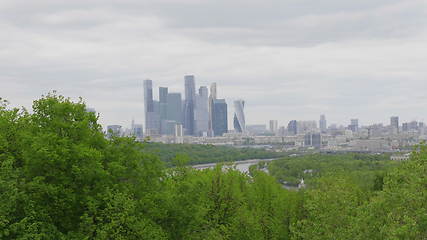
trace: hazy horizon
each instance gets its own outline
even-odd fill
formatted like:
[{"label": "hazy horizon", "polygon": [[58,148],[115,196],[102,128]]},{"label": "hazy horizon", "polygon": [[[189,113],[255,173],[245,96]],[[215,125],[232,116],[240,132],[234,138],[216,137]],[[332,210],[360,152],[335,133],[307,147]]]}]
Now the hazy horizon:
[{"label": "hazy horizon", "polygon": [[324,1],[294,0],[277,1],[173,0],[147,1],[124,0],[120,1],[65,1],[43,0],[30,2],[21,0],[7,1],[0,0],[0,25],[3,30],[0,34],[0,77],[2,85],[0,97],[9,100],[12,106],[23,106],[30,109],[32,101],[53,90],[75,100],[80,96],[101,115],[102,125],[119,124],[128,127],[133,117],[137,123],[144,123],[142,80],[152,79],[156,99],[159,86],[168,87],[170,92],[184,92],[184,75],[195,75],[197,88],[214,82],[218,83],[218,97],[227,99],[229,124],[234,112],[232,100],[245,99],[246,124],[268,124],[269,120],[278,120],[281,127],[291,120],[317,120],[324,113],[329,123],[349,124],[351,118],[358,118],[361,125],[376,123],[388,124],[391,116],[400,116],[400,122],[426,120],[427,96],[425,90],[427,86],[427,2],[423,0],[370,0],[348,1],[328,0]]}]

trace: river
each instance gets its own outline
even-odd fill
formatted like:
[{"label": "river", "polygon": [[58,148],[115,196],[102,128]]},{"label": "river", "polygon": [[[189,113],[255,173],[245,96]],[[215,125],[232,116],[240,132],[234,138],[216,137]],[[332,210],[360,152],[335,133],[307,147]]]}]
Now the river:
[{"label": "river", "polygon": [[[236,168],[238,170],[243,173],[248,173],[249,171],[249,167],[253,165],[257,164],[260,162],[269,162],[275,160],[276,158],[274,159],[254,159],[238,161],[228,163],[224,163],[224,164],[229,165]],[[193,165],[192,167],[196,169],[202,170],[203,169],[216,167],[217,163],[209,163],[207,164],[203,164]]]}]

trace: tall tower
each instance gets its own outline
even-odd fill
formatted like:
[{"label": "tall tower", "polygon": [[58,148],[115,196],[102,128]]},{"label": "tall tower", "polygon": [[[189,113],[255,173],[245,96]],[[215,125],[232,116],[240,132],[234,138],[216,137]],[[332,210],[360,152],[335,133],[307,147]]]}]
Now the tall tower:
[{"label": "tall tower", "polygon": [[167,113],[167,104],[168,88],[166,87],[159,87],[159,109],[160,127],[160,132],[161,134],[165,134],[165,122],[168,118]]},{"label": "tall tower", "polygon": [[197,96],[196,95],[195,110],[195,134],[198,136],[207,136],[207,135],[209,128],[209,111],[208,92],[208,88],[205,86],[203,86],[199,88],[199,92]]},{"label": "tall tower", "polygon": [[399,131],[399,117],[397,116],[392,116],[390,119],[390,123],[393,133],[398,133]]},{"label": "tall tower", "polygon": [[322,114],[320,117],[319,124],[319,126],[321,133],[325,133],[327,129],[327,123],[325,115]]},{"label": "tall tower", "polygon": [[349,127],[349,129],[353,131],[354,132],[358,132],[359,128],[359,120],[357,119],[351,119]]},{"label": "tall tower", "polygon": [[228,126],[227,109],[227,105],[225,99],[215,99],[214,101],[213,99],[212,118],[212,124],[214,136],[221,136],[228,131]]},{"label": "tall tower", "polygon": [[278,120],[270,120],[269,123],[269,128],[270,132],[275,133],[275,135],[278,131]]},{"label": "tall tower", "polygon": [[296,120],[291,120],[288,124],[288,131],[290,135],[297,135],[298,131],[298,124]]},{"label": "tall tower", "polygon": [[233,124],[234,122],[234,129],[237,131],[235,132],[244,133],[246,130],[246,128],[244,110],[245,102],[242,100],[238,100],[234,101],[234,106],[235,110],[234,119]]},{"label": "tall tower", "polygon": [[194,108],[196,95],[195,92],[195,80],[193,75],[187,75],[184,77],[185,81],[185,94],[184,115],[184,126],[186,135],[194,135],[195,131],[194,126]]},{"label": "tall tower", "polygon": [[182,116],[182,100],[181,93],[168,93],[167,100],[167,114],[168,120],[172,120],[176,122],[177,123],[181,124],[183,123]]},{"label": "tall tower", "polygon": [[208,106],[208,112],[209,116],[208,123],[208,136],[214,136],[213,127],[213,110],[214,100],[218,99],[217,98],[217,87],[216,83],[212,83],[210,87],[210,93],[208,101],[209,101]]},{"label": "tall tower", "polygon": [[143,81],[144,95],[144,110],[145,120],[146,134],[149,135],[158,134],[160,125],[159,122],[159,116],[157,112],[155,110],[153,96],[152,80],[147,79]]}]

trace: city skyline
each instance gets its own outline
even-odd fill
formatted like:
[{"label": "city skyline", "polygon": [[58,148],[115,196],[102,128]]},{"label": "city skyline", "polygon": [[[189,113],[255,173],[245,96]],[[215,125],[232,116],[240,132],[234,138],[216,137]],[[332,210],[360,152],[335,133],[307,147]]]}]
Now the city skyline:
[{"label": "city skyline", "polygon": [[[212,83],[208,86],[198,86],[195,75],[184,75],[184,99],[181,98],[181,93],[177,92],[170,92],[168,87],[158,86],[158,101],[153,95],[153,80],[143,80],[144,96],[144,112],[146,116],[145,123],[146,135],[174,135],[177,124],[181,126],[186,136],[220,136],[225,133],[269,133],[279,134],[279,128],[285,129],[287,134],[294,135],[309,132],[316,129],[315,132],[324,133],[328,130],[339,129],[347,129],[357,133],[361,127],[369,127],[381,125],[385,127],[389,126],[393,128],[396,134],[401,130],[405,131],[405,128],[418,128],[418,124],[424,124],[423,121],[411,121],[399,123],[399,116],[390,116],[390,125],[381,123],[359,124],[359,118],[350,118],[348,124],[329,123],[324,113],[320,114],[318,123],[314,120],[292,120],[287,123],[279,125],[279,120],[269,120],[268,124],[246,124],[245,113],[245,101],[241,99],[233,100],[233,109],[229,108],[225,99],[218,99],[217,83]],[[218,113],[215,113],[215,109],[219,109],[215,104],[224,105],[219,110],[222,116],[220,121],[225,123],[214,122],[215,116],[218,120]],[[232,125],[229,124],[228,114],[233,113]],[[252,128],[253,131],[246,131],[246,125]],[[157,120],[157,124],[153,123]],[[415,124],[416,126],[409,126]],[[191,131],[189,127],[193,128]],[[165,131],[166,128],[170,130]]]},{"label": "city skyline", "polygon": [[[71,1],[0,1],[0,8],[4,14],[0,18],[3,31],[0,39],[2,43],[0,74],[2,89],[0,96],[10,101],[13,106],[31,108],[32,101],[53,90],[72,99],[82,98],[102,115],[100,121],[104,126],[114,124],[129,125],[131,119],[143,123],[143,100],[140,88],[142,79],[152,79],[159,86],[167,86],[174,91],[183,93],[182,75],[195,75],[199,85],[208,86],[212,82],[217,82],[231,110],[234,100],[242,98],[246,101],[245,116],[248,124],[268,124],[268,120],[277,119],[282,126],[293,119],[318,121],[320,114],[326,114],[329,123],[347,125],[350,118],[358,118],[361,125],[389,122],[390,116],[399,116],[401,122],[426,121],[427,97],[423,90],[427,87],[425,63],[427,59],[427,8],[425,0],[365,0],[349,2],[333,0],[321,1],[252,1],[248,3],[241,1],[208,0],[201,2],[191,0],[137,1],[113,1],[109,4],[79,0]],[[228,111],[228,125],[232,127],[233,111]]]}]

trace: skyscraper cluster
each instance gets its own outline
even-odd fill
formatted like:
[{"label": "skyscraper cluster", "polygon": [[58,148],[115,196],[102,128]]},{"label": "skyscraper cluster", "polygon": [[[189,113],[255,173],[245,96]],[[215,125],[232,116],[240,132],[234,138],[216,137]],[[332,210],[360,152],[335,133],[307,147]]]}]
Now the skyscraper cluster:
[{"label": "skyscraper cluster", "polygon": [[[152,80],[144,80],[143,86],[144,88],[144,107],[145,117],[146,135],[161,135],[214,136],[221,136],[228,131],[227,106],[225,99],[217,99],[217,92],[216,83],[211,84],[209,92],[208,86],[201,86],[197,91],[195,78],[192,74],[184,77],[185,91],[184,99],[182,99],[181,93],[176,93],[168,92],[168,87],[159,87],[159,101],[153,99],[153,85]],[[244,124],[244,117],[240,116]]]}]

